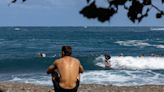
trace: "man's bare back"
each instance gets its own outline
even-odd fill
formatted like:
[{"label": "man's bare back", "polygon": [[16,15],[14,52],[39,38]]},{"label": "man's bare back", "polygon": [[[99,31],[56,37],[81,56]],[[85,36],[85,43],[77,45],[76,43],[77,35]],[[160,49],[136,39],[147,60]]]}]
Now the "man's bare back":
[{"label": "man's bare back", "polygon": [[[71,56],[72,52],[72,48],[69,46],[63,46],[62,49],[62,58],[58,59],[54,61],[53,65],[49,66],[47,73],[51,73],[52,75],[54,74],[55,76],[56,77],[56,72],[57,70],[60,76],[57,78],[54,78],[54,76],[52,76],[53,84],[54,84],[55,92],[65,92],[65,90],[70,90],[67,92],[77,92],[77,89],[79,85],[80,77],[80,72],[81,74],[84,70],[79,60]],[[55,72],[55,74],[53,73]],[[58,80],[59,78],[59,82]]]},{"label": "man's bare back", "polygon": [[77,78],[79,81],[80,79],[79,73],[82,73],[83,71],[83,70],[80,64],[79,60],[78,60],[74,58],[69,56],[66,56],[62,58],[55,61],[54,63],[55,67],[57,67],[58,70],[60,74],[60,81],[59,85],[63,88],[70,89],[74,88],[76,85]]}]

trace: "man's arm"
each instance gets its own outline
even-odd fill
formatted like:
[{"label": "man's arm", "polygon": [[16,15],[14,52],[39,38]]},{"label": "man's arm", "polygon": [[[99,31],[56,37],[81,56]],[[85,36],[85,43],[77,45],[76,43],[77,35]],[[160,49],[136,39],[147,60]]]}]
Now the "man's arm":
[{"label": "man's arm", "polygon": [[56,62],[53,63],[53,64],[48,67],[47,74],[53,73],[56,68]]},{"label": "man's arm", "polygon": [[107,60],[108,66],[112,67],[111,66],[111,61],[109,60]]},{"label": "man's arm", "polygon": [[83,73],[84,71],[84,69],[82,65],[80,63],[79,69],[79,73]]}]

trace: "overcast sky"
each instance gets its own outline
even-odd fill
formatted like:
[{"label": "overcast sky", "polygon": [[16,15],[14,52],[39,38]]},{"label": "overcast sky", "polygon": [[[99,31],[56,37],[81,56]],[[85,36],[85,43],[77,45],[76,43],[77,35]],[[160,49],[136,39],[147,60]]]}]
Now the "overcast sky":
[{"label": "overcast sky", "polygon": [[[24,3],[21,2],[21,0],[17,0],[20,2],[18,2],[9,6],[8,5],[10,1],[11,0],[0,0],[0,26],[164,26],[164,17],[160,19],[156,19],[155,16],[156,10],[152,10],[149,14],[149,17],[144,19],[143,20],[140,24],[136,23],[134,24],[128,19],[126,15],[127,11],[123,9],[119,9],[119,13],[114,16],[110,21],[103,23],[100,22],[95,19],[88,19],[82,16],[79,12],[85,5],[86,7],[86,0],[28,0]],[[162,0],[152,0],[155,2],[153,3],[157,5],[162,9],[164,9],[164,3],[162,6],[159,2]],[[106,5],[105,0],[97,0],[100,2],[96,2],[100,5],[98,6],[104,5],[102,6]]]}]

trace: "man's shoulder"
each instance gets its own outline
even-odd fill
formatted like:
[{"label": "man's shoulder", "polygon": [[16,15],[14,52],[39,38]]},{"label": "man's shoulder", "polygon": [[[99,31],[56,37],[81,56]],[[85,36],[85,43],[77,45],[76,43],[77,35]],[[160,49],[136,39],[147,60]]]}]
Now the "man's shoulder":
[{"label": "man's shoulder", "polygon": [[79,62],[79,59],[78,59],[74,57],[72,57],[73,60]]},{"label": "man's shoulder", "polygon": [[[57,63],[58,63],[66,60],[64,59],[66,58],[60,58],[54,61]],[[74,57],[70,57],[72,61],[78,62],[79,63],[80,62],[79,59],[78,59]]]},{"label": "man's shoulder", "polygon": [[54,64],[55,64],[61,61],[61,57],[60,59],[56,59],[54,62]]}]

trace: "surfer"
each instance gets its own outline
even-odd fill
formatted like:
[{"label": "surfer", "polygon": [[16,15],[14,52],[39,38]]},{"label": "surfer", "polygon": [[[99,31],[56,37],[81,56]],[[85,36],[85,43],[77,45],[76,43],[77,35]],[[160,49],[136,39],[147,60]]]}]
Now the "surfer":
[{"label": "surfer", "polygon": [[105,60],[103,62],[105,66],[105,68],[111,68],[111,65],[110,60],[111,56],[108,54],[104,54]]}]

